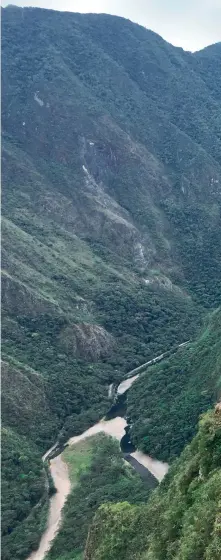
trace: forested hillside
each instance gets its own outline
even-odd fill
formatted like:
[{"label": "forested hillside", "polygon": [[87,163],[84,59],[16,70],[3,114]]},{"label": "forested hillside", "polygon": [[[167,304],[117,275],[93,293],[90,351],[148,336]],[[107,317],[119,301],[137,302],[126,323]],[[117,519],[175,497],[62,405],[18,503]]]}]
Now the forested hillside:
[{"label": "forested hillside", "polygon": [[[220,304],[221,284],[221,242],[220,213],[221,191],[221,134],[220,77],[221,43],[195,54],[173,47],[156,34],[124,19],[105,15],[84,15],[10,6],[2,10],[2,324],[3,372],[2,395],[3,426],[19,448],[24,440],[30,462],[33,448],[38,459],[66,428],[75,435],[101,418],[109,407],[108,385],[119,380],[131,369],[179,343],[197,336],[205,315]],[[193,435],[198,413],[213,402],[216,375],[209,368],[208,393],[201,394],[206,383],[206,369],[202,382],[196,382],[195,395],[191,393],[196,369],[185,363],[188,379],[177,381],[176,364],[171,362],[175,403],[167,423],[168,440],[176,422],[175,442],[169,448],[157,447],[155,431],[148,446],[162,456],[174,456]],[[9,560],[15,529],[19,546],[23,538],[23,522],[35,505],[32,495],[32,482],[28,476],[26,492],[19,495],[23,503],[22,524],[15,504],[13,525],[7,507],[3,519],[7,536],[4,560]],[[136,409],[132,399],[140,385],[135,386],[129,402],[130,413],[134,420],[134,438],[143,448],[147,448],[141,415],[150,400],[142,380],[143,400]],[[159,369],[157,388],[153,388],[152,420],[157,416],[156,431],[162,418],[159,408],[160,391],[165,385],[165,375]],[[179,439],[184,413],[177,414],[180,388],[184,396],[191,394],[190,419]],[[13,460],[12,446],[8,446],[7,456],[18,493],[17,463]],[[37,468],[33,476],[43,495],[42,474]],[[20,547],[13,553],[19,559],[25,558],[26,552]],[[44,525],[36,519],[35,535],[39,535]],[[30,539],[25,545],[31,550],[34,540]],[[4,471],[7,491],[9,471]]]},{"label": "forested hillside", "polygon": [[1,549],[2,559],[7,560],[27,558],[28,552],[37,547],[42,532],[45,527],[47,520],[48,499],[47,476],[47,472],[42,463],[41,456],[35,445],[33,445],[23,437],[18,435],[10,429],[3,428],[1,437],[2,449],[2,483],[1,487],[2,493],[2,524],[1,528],[2,532]]},{"label": "forested hillside", "polygon": [[152,494],[147,505],[137,506],[131,505],[127,502],[112,505],[107,503],[99,508],[90,529],[84,559],[89,560],[168,560],[172,559],[177,560],[219,560],[221,553],[220,524],[221,509],[220,505],[221,488],[221,407],[215,411],[210,411],[201,419],[198,433],[190,445],[186,447],[181,456],[173,465],[164,481]]},{"label": "forested hillside", "polygon": [[199,416],[218,400],[221,395],[221,310],[216,310],[207,320],[198,339],[174,355],[148,370],[136,381],[129,391],[127,401],[127,413],[130,418],[132,425],[131,435],[135,445],[147,453],[169,462],[179,455],[186,443],[191,440],[196,430]]}]

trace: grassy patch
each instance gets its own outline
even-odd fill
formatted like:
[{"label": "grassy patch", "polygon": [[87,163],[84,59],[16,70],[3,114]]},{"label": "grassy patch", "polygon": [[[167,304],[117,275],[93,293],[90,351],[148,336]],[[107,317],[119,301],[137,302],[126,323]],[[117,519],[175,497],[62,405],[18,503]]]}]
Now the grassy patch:
[{"label": "grassy patch", "polygon": [[66,448],[62,455],[64,460],[68,466],[69,474],[72,485],[76,484],[80,476],[87,470],[91,463],[92,457],[92,445],[95,445],[99,443],[99,436],[95,435]]}]

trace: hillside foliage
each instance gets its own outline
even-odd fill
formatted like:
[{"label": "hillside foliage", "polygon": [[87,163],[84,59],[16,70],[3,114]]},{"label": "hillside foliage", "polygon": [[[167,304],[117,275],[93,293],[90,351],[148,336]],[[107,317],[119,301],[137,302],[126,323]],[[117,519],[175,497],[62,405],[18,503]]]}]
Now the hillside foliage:
[{"label": "hillside foliage", "polygon": [[[30,462],[36,451],[39,465],[40,457],[58,438],[63,442],[70,435],[78,434],[102,417],[109,407],[108,385],[119,381],[131,369],[197,334],[205,313],[220,305],[221,279],[220,191],[221,175],[220,43],[193,55],[169,44],[156,34],[122,18],[105,15],[65,13],[38,9],[9,6],[2,11],[2,341],[4,368],[2,391],[2,426],[17,439],[16,445],[25,445]],[[171,361],[172,391],[175,397],[170,419],[165,409],[166,442],[174,430],[174,441],[169,452],[171,458],[178,453],[194,432],[198,413],[210,406],[216,391],[217,376],[208,366],[209,388],[205,390],[206,370],[200,382],[198,364],[182,364],[187,378],[177,376],[177,364]],[[129,408],[134,424],[133,438],[147,450],[146,407],[150,408],[151,418],[156,418],[156,430],[149,431],[148,447],[163,458],[168,452],[157,439],[165,401],[162,394],[169,395],[165,377],[169,375],[167,366],[157,371],[159,389],[153,386],[153,408],[142,381],[132,390]],[[12,530],[7,536],[7,547],[14,546],[12,556],[22,559],[39,537],[40,518],[33,526],[31,514],[35,516],[35,504],[32,498],[32,478],[26,478],[26,494],[20,493],[21,506],[31,539],[14,538],[21,517],[16,504]],[[10,478],[17,480],[17,464],[10,460]],[[137,416],[132,396],[140,398],[139,387],[143,387]],[[36,484],[42,487],[42,473],[37,469],[34,476]],[[9,472],[6,468],[3,483],[7,489]],[[181,412],[178,394],[181,390],[184,399]],[[40,500],[43,520],[46,506]],[[180,434],[185,411],[188,415]],[[162,410],[159,410],[159,394],[162,399]]]},{"label": "hillside foliage", "polygon": [[48,505],[47,478],[47,472],[43,467],[41,457],[36,447],[29,442],[25,437],[19,436],[11,430],[3,428],[1,436],[2,450],[2,483],[1,487],[2,493],[2,537],[1,546],[2,560],[10,560],[15,557],[18,560],[25,560],[30,550],[35,549],[46,524]]},{"label": "hillside foliage", "polygon": [[127,413],[132,424],[131,434],[134,443],[146,453],[165,461],[170,461],[179,455],[186,443],[192,439],[196,432],[199,415],[205,411],[219,399],[221,394],[221,311],[217,309],[207,320],[198,338],[173,356],[148,370],[132,386],[127,399]]},{"label": "hillside foliage", "polygon": [[141,560],[199,560],[219,560],[221,552],[220,527],[221,503],[221,416],[220,411],[206,413],[201,419],[198,433],[190,444],[185,449],[179,459],[175,461],[164,481],[152,494],[147,504],[142,506],[133,506],[128,503],[110,504],[101,506],[96,514],[88,536],[84,559],[89,560]]}]

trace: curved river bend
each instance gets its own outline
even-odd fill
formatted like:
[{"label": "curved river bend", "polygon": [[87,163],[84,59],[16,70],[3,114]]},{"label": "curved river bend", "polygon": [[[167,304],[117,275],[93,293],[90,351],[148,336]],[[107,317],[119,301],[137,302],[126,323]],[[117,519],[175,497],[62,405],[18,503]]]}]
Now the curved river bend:
[{"label": "curved river bend", "polygon": [[[57,492],[50,498],[50,502],[47,528],[43,534],[37,551],[33,551],[27,560],[43,560],[46,554],[49,550],[52,542],[58,531],[61,520],[62,509],[71,489],[71,485],[67,466],[63,460],[61,454],[50,460],[50,470],[54,483]],[[102,420],[81,434],[73,437],[68,440],[67,444],[73,446],[80,441],[98,433],[103,432],[115,438],[120,442],[125,434],[125,430],[127,426],[127,422],[125,418],[118,416],[109,420]],[[138,463],[147,469],[159,482],[163,479],[169,468],[168,464],[156,460],[145,454],[137,450],[129,454],[131,464],[136,468],[136,464]],[[117,388],[117,396],[121,396],[125,393],[144,370],[147,367],[163,359],[167,353],[165,353],[137,368],[128,374],[128,378],[122,381]],[[43,462],[47,459],[51,452],[56,449],[57,443],[47,451],[43,458]],[[179,349],[188,343],[183,343],[176,348]]]},{"label": "curved river bend", "polygon": [[[37,551],[33,551],[27,560],[43,560],[50,547],[51,543],[57,534],[61,520],[62,509],[71,489],[71,487],[67,465],[63,460],[61,455],[59,455],[50,460],[50,471],[57,491],[50,499],[50,503],[47,528],[43,534]],[[117,417],[108,421],[102,420],[81,434],[73,437],[68,440],[68,445],[73,446],[80,441],[98,433],[103,432],[115,438],[120,442],[124,435],[127,424],[126,420],[121,417]],[[136,451],[130,455],[139,463],[149,470],[158,481],[162,480],[168,470],[168,464],[152,459],[139,451]],[[45,460],[55,446],[53,446],[44,457]]]}]

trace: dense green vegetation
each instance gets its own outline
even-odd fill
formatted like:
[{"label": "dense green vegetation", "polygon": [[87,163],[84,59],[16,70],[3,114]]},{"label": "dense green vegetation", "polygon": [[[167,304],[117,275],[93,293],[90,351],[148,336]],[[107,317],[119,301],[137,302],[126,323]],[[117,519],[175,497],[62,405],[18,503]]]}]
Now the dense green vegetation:
[{"label": "dense green vegetation", "polygon": [[[2,171],[3,185],[2,208],[2,331],[4,368],[2,398],[3,425],[29,446],[28,457],[36,445],[39,456],[59,437],[61,442],[83,430],[103,416],[108,407],[108,384],[119,380],[132,368],[177,344],[194,336],[206,310],[219,305],[221,289],[220,186],[221,180],[220,141],[221,115],[219,100],[220,84],[219,74],[220,44],[193,55],[171,46],[154,33],[123,19],[109,16],[70,14],[38,9],[23,9],[10,6],[2,11]],[[212,403],[217,376],[208,365],[208,390],[205,389],[207,370],[192,392],[190,378],[199,372],[198,364],[184,364],[186,382],[181,375],[178,380],[176,362],[170,362],[172,391],[175,401],[170,420],[166,409],[167,442],[177,421],[174,439],[169,455],[173,457],[193,435],[198,413]],[[132,398],[140,395],[139,385],[134,387],[129,404],[130,413],[135,422],[133,438],[144,448],[163,456],[169,452],[163,447],[157,448],[157,436],[164,406],[159,411],[159,395],[163,392],[171,403],[165,381],[168,371],[165,365],[155,370],[159,380],[159,390],[153,385],[153,407],[142,380],[143,393],[138,411],[145,419],[138,418]],[[147,446],[145,418],[148,405],[152,419],[158,417]],[[34,511],[31,481],[28,477],[26,492],[30,507]],[[28,525],[36,540],[40,534],[38,518],[35,525]],[[13,553],[16,558],[23,544],[18,540]],[[184,394],[183,406],[180,412],[178,394]],[[35,478],[41,486],[41,473],[36,471]],[[17,465],[10,464],[16,481]],[[23,546],[33,547],[32,537]],[[25,498],[21,493],[21,507],[25,508]],[[182,437],[181,425],[187,411]],[[13,541],[12,532],[6,542]],[[184,400],[190,396],[190,405]]]},{"label": "dense green vegetation", "polygon": [[150,491],[147,485],[143,482],[130,465],[126,463],[122,458],[118,442],[110,437],[103,434],[99,434],[77,444],[64,452],[63,456],[69,467],[70,476],[73,488],[64,507],[63,522],[59,533],[55,539],[47,558],[51,560],[77,560],[83,552],[89,527],[95,512],[100,505],[105,502],[115,502],[127,500],[136,504],[147,501]]},{"label": "dense green vegetation", "polygon": [[[105,288],[96,296],[95,301],[99,310],[99,318],[106,329],[114,334],[118,341],[121,348],[120,352],[115,357],[114,363],[118,368],[121,367],[121,372],[128,371],[161,353],[190,338],[193,334],[193,324],[196,329],[198,323],[199,309],[195,308],[192,302],[187,300],[185,306],[178,295],[169,292],[165,299],[165,293],[158,288],[148,288],[141,285],[137,286],[136,291],[124,288],[119,284],[115,284],[115,289]],[[179,316],[182,326],[182,330],[179,329],[177,322]]]},{"label": "dense green vegetation", "polygon": [[221,468],[221,408],[215,412],[209,412],[201,419],[199,431],[191,444],[186,447],[179,459],[175,461],[164,481],[152,494],[147,505],[139,506],[133,506],[128,503],[110,504],[101,506],[96,514],[90,530],[85,553],[84,560],[141,560],[213,560],[219,560],[221,553],[220,526]]},{"label": "dense green vegetation", "polygon": [[202,412],[207,410],[221,395],[221,311],[218,310],[211,315],[197,340],[166,360],[151,368],[138,379],[129,391],[127,401],[127,412],[133,425],[131,432],[132,438],[136,446],[151,455],[163,460],[172,460],[181,452],[186,442],[190,441],[195,433],[199,416]]},{"label": "dense green vegetation", "polygon": [[[41,379],[47,412],[44,422],[37,423],[32,435],[42,451],[53,442],[58,431],[63,428],[61,435],[78,432],[101,415],[105,409],[108,383],[118,379],[131,368],[193,335],[203,310],[195,300],[206,306],[217,303],[219,292],[219,244],[213,240],[219,235],[219,173],[217,124],[220,118],[218,107],[202,78],[203,68],[190,55],[169,45],[156,35],[124,20],[108,17],[70,15],[35,9],[22,10],[10,7],[3,11],[3,175],[5,187],[3,193],[3,319],[4,359],[21,371],[31,367]],[[195,124],[187,129],[190,106],[195,110]],[[26,423],[17,416],[18,431],[24,435]],[[13,427],[13,413],[5,422]],[[207,248],[202,259],[202,249],[206,238]],[[204,127],[197,110],[204,114]],[[217,111],[216,125],[211,117]],[[182,161],[178,154],[182,144]],[[197,275],[191,277],[195,265]],[[173,103],[180,95],[180,104]],[[213,145],[208,141],[213,133]],[[113,39],[117,32],[118,44]],[[118,33],[120,25],[125,32]],[[195,168],[191,163],[194,154]]]},{"label": "dense green vegetation", "polygon": [[11,430],[3,428],[1,437],[2,449],[2,519],[2,539],[1,543],[2,547],[2,560],[10,560],[15,557],[18,560],[26,559],[29,551],[36,548],[41,534],[46,524],[48,504],[47,479],[47,471],[43,467],[41,457],[36,447],[30,444],[25,437],[19,436]]}]

